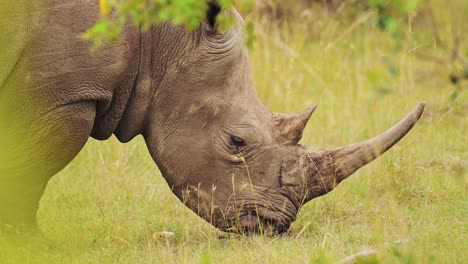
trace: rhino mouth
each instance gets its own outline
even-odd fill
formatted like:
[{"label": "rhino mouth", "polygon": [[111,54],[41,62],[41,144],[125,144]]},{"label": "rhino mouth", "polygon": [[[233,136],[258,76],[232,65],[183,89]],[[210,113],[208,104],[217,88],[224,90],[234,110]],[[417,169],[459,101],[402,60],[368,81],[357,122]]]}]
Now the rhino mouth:
[{"label": "rhino mouth", "polygon": [[246,234],[248,235],[261,233],[266,234],[270,233],[276,235],[286,233],[296,216],[296,211],[294,206],[289,205],[290,202],[285,202],[283,208],[269,208],[259,205],[244,206],[237,218],[235,222],[234,227],[229,229],[228,231]]},{"label": "rhino mouth", "polygon": [[242,213],[240,214],[239,219],[240,232],[245,234],[266,233],[270,232],[274,234],[282,234],[286,232],[289,228],[292,222],[286,221],[278,217],[267,216],[269,215],[261,212],[263,210],[255,209],[244,209]]}]

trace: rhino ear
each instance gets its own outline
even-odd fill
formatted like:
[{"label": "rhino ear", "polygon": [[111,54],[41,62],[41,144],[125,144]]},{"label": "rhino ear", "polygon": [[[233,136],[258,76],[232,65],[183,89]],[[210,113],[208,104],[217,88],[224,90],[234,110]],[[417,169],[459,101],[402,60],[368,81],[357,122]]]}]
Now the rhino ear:
[{"label": "rhino ear", "polygon": [[282,142],[296,144],[299,142],[302,137],[303,131],[310,117],[316,108],[316,105],[298,113],[291,114],[273,113],[273,132],[277,139]]},{"label": "rhino ear", "polygon": [[216,19],[218,15],[221,11],[221,7],[218,2],[219,1],[209,1],[208,4],[208,8],[206,16],[208,23],[212,29],[214,29],[216,25]]}]

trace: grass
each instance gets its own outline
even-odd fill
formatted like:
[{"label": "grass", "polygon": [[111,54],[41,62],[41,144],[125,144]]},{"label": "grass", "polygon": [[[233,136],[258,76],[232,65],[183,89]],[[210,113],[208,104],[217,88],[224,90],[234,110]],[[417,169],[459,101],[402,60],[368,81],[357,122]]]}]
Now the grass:
[{"label": "grass", "polygon": [[[467,80],[460,81],[457,87],[449,82],[449,74],[458,69],[448,63],[439,63],[416,56],[419,51],[435,56],[451,56],[444,48],[434,44],[427,17],[416,17],[411,25],[401,25],[399,37],[381,31],[372,21],[377,14],[362,12],[358,17],[344,14],[333,17],[326,15],[318,8],[304,11],[299,22],[292,20],[279,26],[263,21],[257,14],[247,14],[244,19],[255,22],[256,38],[250,50],[250,58],[257,90],[266,105],[275,111],[290,112],[299,111],[315,104],[319,106],[305,132],[302,143],[322,147],[334,147],[369,138],[386,130],[421,101],[427,102],[426,111],[418,124],[404,139],[381,158],[362,169],[326,196],[313,200],[303,207],[289,234],[280,237],[260,236],[224,236],[185,207],[171,192],[148,153],[141,136],[127,144],[121,144],[114,138],[102,143],[91,139],[75,160],[49,182],[38,216],[41,228],[47,239],[34,237],[30,241],[34,248],[23,241],[0,241],[0,260],[9,263],[178,263],[336,263],[348,256],[366,249],[374,249],[378,253],[363,263],[466,263],[468,248],[466,233],[468,215],[467,182],[468,156],[468,111]],[[444,1],[432,1],[441,38],[449,44],[457,26],[462,33],[462,15],[468,11],[467,5],[460,0],[447,7]],[[166,241],[152,241],[153,231],[174,231],[176,238]],[[460,34],[460,50],[466,54],[466,36]]]}]

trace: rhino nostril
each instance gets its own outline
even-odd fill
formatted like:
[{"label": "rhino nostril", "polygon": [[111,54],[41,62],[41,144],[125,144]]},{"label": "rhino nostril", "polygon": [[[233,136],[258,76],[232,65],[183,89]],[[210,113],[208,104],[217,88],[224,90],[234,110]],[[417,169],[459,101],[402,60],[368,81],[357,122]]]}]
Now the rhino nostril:
[{"label": "rhino nostril", "polygon": [[280,224],[275,227],[275,231],[280,235],[284,233],[286,233],[289,228],[289,225],[287,224]]},{"label": "rhino nostril", "polygon": [[243,210],[239,216],[239,221],[242,231],[248,233],[256,233],[261,223],[260,219],[258,219],[258,213],[255,209],[247,208]]},{"label": "rhino nostril", "polygon": [[257,217],[257,212],[254,210],[245,210],[241,213],[240,213],[239,217],[242,218],[253,218]]}]

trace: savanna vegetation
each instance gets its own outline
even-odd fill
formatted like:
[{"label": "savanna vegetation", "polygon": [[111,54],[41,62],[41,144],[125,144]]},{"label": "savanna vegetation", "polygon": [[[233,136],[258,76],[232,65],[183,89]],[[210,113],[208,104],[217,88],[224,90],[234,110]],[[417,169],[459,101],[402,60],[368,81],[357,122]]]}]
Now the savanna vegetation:
[{"label": "savanna vegetation", "polygon": [[[236,6],[244,17],[250,60],[257,90],[264,103],[274,111],[295,112],[315,104],[319,105],[304,134],[302,143],[319,147],[333,147],[370,138],[391,126],[419,102],[426,101],[426,110],[419,123],[397,146],[344,182],[332,192],[305,205],[288,233],[281,236],[258,235],[246,236],[221,233],[184,206],[171,192],[150,156],[141,137],[123,145],[114,138],[101,143],[91,138],[75,160],[49,182],[38,215],[39,224],[45,237],[33,236],[26,241],[22,238],[14,239],[8,226],[1,228],[3,234],[9,233],[9,239],[0,239],[0,258],[2,263],[326,263],[354,262],[363,263],[463,263],[467,261],[468,243],[466,238],[468,213],[467,185],[468,175],[468,48],[466,34],[468,3],[463,0],[444,1],[440,0],[420,1],[413,6],[403,6],[404,1],[363,1],[353,0],[331,1],[263,1],[253,4],[238,0]],[[171,239],[152,239],[153,232],[174,231],[175,237]],[[352,255],[365,252],[369,256],[350,259]]]}]

